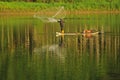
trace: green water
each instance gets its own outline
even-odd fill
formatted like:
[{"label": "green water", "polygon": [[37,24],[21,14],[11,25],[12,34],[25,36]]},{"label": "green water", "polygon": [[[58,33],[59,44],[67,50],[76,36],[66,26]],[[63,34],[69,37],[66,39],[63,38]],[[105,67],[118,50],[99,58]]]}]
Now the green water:
[{"label": "green water", "polygon": [[30,16],[0,16],[0,80],[120,80],[120,21],[120,15],[118,14],[89,14],[85,15],[74,15],[66,17],[64,25],[64,31],[67,32],[73,32],[71,33],[81,32],[86,29],[89,29],[97,31],[104,32],[105,33],[95,35],[90,37],[85,37],[80,35],[70,36],[62,36],[56,37],[56,32],[60,31],[59,23],[44,23],[39,20],[34,18]]}]

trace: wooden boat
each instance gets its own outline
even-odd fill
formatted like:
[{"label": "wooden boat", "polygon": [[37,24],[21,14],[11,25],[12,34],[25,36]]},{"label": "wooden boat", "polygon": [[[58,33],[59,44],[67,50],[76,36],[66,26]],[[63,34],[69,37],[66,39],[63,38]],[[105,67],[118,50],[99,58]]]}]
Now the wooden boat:
[{"label": "wooden boat", "polygon": [[66,33],[56,32],[56,36],[64,36],[62,35],[66,36],[64,35],[68,36],[77,35],[89,36],[87,35],[91,36],[101,33],[97,31],[96,32],[88,33]]}]

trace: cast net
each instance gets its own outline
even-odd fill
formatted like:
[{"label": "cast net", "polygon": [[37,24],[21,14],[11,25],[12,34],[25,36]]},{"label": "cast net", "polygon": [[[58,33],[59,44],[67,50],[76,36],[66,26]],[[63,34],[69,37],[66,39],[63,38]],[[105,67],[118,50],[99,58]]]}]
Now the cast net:
[{"label": "cast net", "polygon": [[34,13],[34,18],[37,18],[44,22],[56,22],[60,19],[66,18],[64,17],[66,16],[65,11],[63,5],[62,7],[56,7],[58,8],[53,7],[55,8],[51,8],[48,10],[49,9],[42,10],[42,13],[41,11],[37,11],[35,15]]}]

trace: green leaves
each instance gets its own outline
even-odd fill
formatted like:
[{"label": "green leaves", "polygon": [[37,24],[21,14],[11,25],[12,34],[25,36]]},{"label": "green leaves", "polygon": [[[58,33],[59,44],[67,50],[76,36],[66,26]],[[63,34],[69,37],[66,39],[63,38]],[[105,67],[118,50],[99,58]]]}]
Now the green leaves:
[{"label": "green leaves", "polygon": [[112,10],[110,9],[114,10],[118,10],[120,9],[119,2],[116,0],[117,1],[113,0],[111,1],[113,2],[108,2],[107,0],[103,0],[99,1],[93,0],[86,1],[86,0],[77,1],[77,0],[74,1],[72,0],[72,3],[68,2],[70,1],[64,2],[66,0],[60,0],[57,2],[54,1],[50,2],[51,0],[48,2],[50,3],[45,3],[40,1],[42,0],[37,0],[37,1],[33,3],[34,2],[0,2],[0,11],[7,11],[11,10],[16,11],[14,10],[19,11],[26,11],[24,12],[29,11],[34,11],[46,9],[51,8],[57,7],[64,6],[66,10],[97,10],[95,9],[100,10]]}]

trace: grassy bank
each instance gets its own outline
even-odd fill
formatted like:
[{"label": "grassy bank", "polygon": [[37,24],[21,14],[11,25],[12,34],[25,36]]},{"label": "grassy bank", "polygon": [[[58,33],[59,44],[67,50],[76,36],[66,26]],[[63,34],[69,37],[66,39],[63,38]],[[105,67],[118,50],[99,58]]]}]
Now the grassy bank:
[{"label": "grassy bank", "polygon": [[114,11],[112,12],[116,11],[119,12],[120,8],[120,7],[119,3],[111,2],[113,3],[107,2],[100,2],[102,3],[94,2],[83,2],[79,3],[81,2],[77,3],[40,3],[36,2],[38,3],[34,2],[0,2],[0,12],[3,13],[9,13],[7,12],[11,13],[15,13],[13,12],[20,13],[27,13],[27,12],[29,13],[34,12],[32,13],[39,11],[46,10],[44,9],[49,9],[51,12],[51,8],[53,9],[57,7],[64,6],[66,11],[72,11],[70,12],[77,11],[94,11],[92,12],[97,11]]},{"label": "grassy bank", "polygon": [[42,3],[28,2],[0,2],[0,11],[9,10],[34,10],[35,11],[37,9],[41,9],[39,10],[53,7],[62,6],[63,6],[68,10],[77,10],[75,9],[80,10],[87,10],[85,9],[90,10],[94,10],[98,9],[103,10],[111,10],[109,9],[114,10],[120,10],[120,6],[119,3],[117,3],[113,2],[115,3],[111,2],[113,3],[107,2],[100,2],[102,3],[94,2],[88,2],[74,3]]}]

